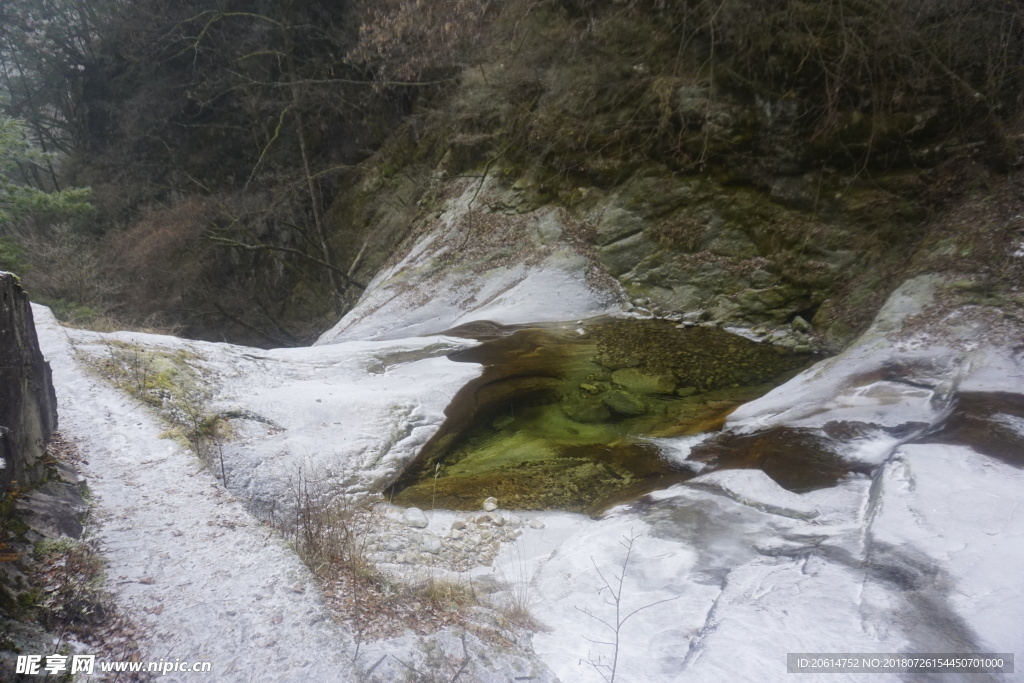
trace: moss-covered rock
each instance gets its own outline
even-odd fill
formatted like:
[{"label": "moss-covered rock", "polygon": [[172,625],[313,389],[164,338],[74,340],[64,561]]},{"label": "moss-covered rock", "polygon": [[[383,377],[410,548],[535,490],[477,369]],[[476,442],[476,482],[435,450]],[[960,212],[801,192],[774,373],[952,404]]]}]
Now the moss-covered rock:
[{"label": "moss-covered rock", "polygon": [[669,373],[651,373],[632,368],[625,368],[614,371],[611,376],[612,381],[627,391],[636,394],[670,394],[674,392],[676,387],[675,378]]},{"label": "moss-covered rock", "polygon": [[613,390],[602,393],[600,398],[603,403],[617,415],[626,416],[636,416],[644,414],[647,409],[645,403],[642,398],[626,391],[618,390]]}]

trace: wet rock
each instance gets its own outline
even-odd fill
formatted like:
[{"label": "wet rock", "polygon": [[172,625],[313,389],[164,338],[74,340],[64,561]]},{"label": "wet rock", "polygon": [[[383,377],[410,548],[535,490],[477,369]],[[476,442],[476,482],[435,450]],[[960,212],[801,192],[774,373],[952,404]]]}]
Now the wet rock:
[{"label": "wet rock", "polygon": [[502,429],[514,423],[515,422],[515,418],[509,415],[505,415],[494,420],[492,426],[496,429]]},{"label": "wet rock", "polygon": [[794,331],[804,333],[810,331],[811,327],[809,323],[801,316],[797,316],[791,321],[791,326]]},{"label": "wet rock", "polygon": [[49,366],[40,352],[32,314],[28,298],[15,275],[0,271],[0,494],[5,492],[14,480],[24,489],[41,482],[43,475],[46,445],[57,426],[56,399]]},{"label": "wet rock", "polygon": [[562,224],[558,219],[558,215],[557,211],[549,211],[534,219],[532,223],[541,244],[548,245],[556,243],[561,237],[564,229]]},{"label": "wet rock", "polygon": [[456,520],[452,522],[451,527],[452,530],[462,530],[466,528],[466,522],[462,520]]},{"label": "wet rock", "polygon": [[640,232],[618,240],[600,248],[598,252],[599,257],[606,268],[613,276],[623,275],[633,269],[646,258],[658,251],[658,245],[647,237],[644,233]]},{"label": "wet rock", "polygon": [[596,236],[598,245],[602,247],[643,231],[645,226],[644,221],[638,216],[631,212],[618,207],[612,207],[602,215],[596,226]]},{"label": "wet rock", "polygon": [[610,413],[600,398],[582,397],[570,397],[562,403],[562,412],[571,419],[577,422],[592,424],[604,422],[610,418]]},{"label": "wet rock", "polygon": [[646,410],[643,400],[638,397],[624,391],[614,390],[603,394],[601,398],[606,406],[616,413],[627,416],[634,416],[643,414]]},{"label": "wet rock", "polygon": [[57,538],[64,536],[79,538],[83,530],[81,516],[88,510],[88,505],[82,498],[78,487],[64,482],[52,481],[33,491],[17,502],[16,508],[23,513],[23,517],[30,529],[38,534],[40,538]]},{"label": "wet rock", "polygon": [[624,368],[612,372],[612,381],[630,392],[641,394],[670,394],[675,390],[676,382],[672,375],[665,373],[656,374],[643,372],[633,368]]}]

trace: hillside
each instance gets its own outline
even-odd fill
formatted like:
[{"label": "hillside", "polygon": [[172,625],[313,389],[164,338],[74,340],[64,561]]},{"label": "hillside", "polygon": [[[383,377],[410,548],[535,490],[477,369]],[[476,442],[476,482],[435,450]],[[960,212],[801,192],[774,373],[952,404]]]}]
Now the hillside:
[{"label": "hillside", "polygon": [[[95,211],[89,220],[63,228],[21,227],[10,233],[30,287],[65,316],[171,327],[191,336],[269,345],[308,343],[355,305],[367,283],[433,224],[445,198],[468,189],[465,246],[483,253],[544,210],[557,210],[565,241],[591,261],[590,277],[605,280],[623,302],[658,312],[778,328],[799,316],[814,325],[828,348],[838,349],[863,328],[901,277],[926,272],[968,272],[983,297],[1013,282],[1012,252],[1020,215],[1022,12],[1014,3],[991,7],[948,0],[919,8],[894,0],[765,3],[632,0],[628,2],[393,3],[388,6],[302,2],[283,7],[208,8],[199,0],[164,8],[155,0],[119,6],[97,5],[89,44],[73,50],[55,37],[41,47],[19,46],[12,23],[7,55],[57,69],[39,54],[46,48],[66,59],[73,110],[47,132],[64,146],[60,184],[92,186]],[[12,97],[24,118],[30,101]]]}]

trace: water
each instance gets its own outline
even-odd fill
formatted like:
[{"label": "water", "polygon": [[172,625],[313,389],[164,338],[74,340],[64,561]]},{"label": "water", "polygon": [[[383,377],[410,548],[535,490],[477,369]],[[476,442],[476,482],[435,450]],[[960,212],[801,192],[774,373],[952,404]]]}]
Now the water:
[{"label": "water", "polygon": [[[807,354],[796,354],[714,328],[681,328],[668,321],[597,319],[583,323],[510,328],[479,322],[452,332],[484,341],[481,345],[449,356],[452,360],[483,364],[483,374],[458,393],[446,411],[447,420],[393,490],[395,503],[433,509],[478,509],[485,498],[495,496],[502,507],[516,509],[559,509],[593,513],[693,476],[692,472],[665,459],[649,438],[692,435],[720,429],[727,415],[742,403],[754,399],[789,378],[814,359]],[[737,466],[735,460],[724,459],[723,466]]]}]

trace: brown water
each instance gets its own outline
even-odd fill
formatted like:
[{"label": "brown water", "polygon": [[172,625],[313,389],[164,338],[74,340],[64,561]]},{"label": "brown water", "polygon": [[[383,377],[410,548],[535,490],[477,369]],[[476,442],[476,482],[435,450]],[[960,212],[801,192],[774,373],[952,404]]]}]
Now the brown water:
[{"label": "brown water", "polygon": [[1024,467],[1024,436],[1010,423],[1015,420],[1017,425],[1024,424],[1024,395],[999,392],[967,392],[958,395],[953,411],[940,428],[917,440],[916,443],[945,443],[968,446],[977,452],[1000,460],[1016,467]]},{"label": "brown water", "polygon": [[[478,509],[485,498],[495,496],[502,507],[517,509],[563,509],[593,513],[694,475],[664,459],[648,437],[684,436],[720,429],[730,411],[785,381],[814,359],[807,354],[795,354],[714,328],[679,328],[669,321],[597,319],[586,323],[509,328],[481,322],[450,332],[483,340],[482,345],[448,356],[453,360],[483,364],[483,374],[458,393],[446,411],[447,420],[392,491],[395,503],[429,508]],[[708,454],[707,459],[719,458],[724,466],[740,466],[737,460]],[[773,468],[770,461],[749,465]]]}]

